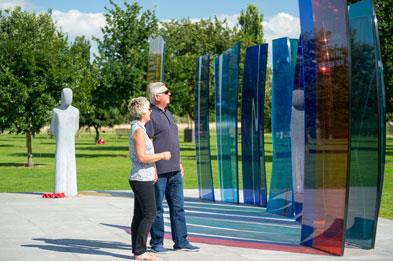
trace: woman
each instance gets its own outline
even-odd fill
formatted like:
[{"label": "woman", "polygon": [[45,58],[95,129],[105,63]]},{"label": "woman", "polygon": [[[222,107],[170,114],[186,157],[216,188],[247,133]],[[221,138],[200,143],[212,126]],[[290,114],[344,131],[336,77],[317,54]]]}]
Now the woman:
[{"label": "woman", "polygon": [[170,152],[154,153],[153,143],[148,137],[146,133],[145,125],[150,119],[150,103],[145,97],[139,97],[131,100],[128,106],[129,111],[132,119],[129,140],[130,155],[132,166],[130,173],[129,180],[130,185],[134,193],[134,214],[131,226],[132,251],[134,255],[135,260],[157,260],[153,254],[146,252],[147,237],[156,215],[156,207],[154,191],[154,183],[157,179],[156,169],[154,162],[161,160],[169,160],[171,156]]}]

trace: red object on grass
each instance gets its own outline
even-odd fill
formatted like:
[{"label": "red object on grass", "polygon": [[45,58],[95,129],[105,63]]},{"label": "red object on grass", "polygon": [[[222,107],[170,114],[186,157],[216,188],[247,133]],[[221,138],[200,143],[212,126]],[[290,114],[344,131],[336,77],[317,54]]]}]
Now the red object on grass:
[{"label": "red object on grass", "polygon": [[105,144],[105,140],[102,138],[101,138],[97,140],[97,144],[101,145],[104,144]]},{"label": "red object on grass", "polygon": [[64,198],[65,196],[65,194],[63,193],[44,193],[43,195],[42,193],[42,198]]}]

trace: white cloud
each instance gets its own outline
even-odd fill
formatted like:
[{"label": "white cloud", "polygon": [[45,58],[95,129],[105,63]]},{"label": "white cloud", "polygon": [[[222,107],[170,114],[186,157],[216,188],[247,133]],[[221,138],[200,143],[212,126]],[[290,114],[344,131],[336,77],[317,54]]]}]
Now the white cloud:
[{"label": "white cloud", "polygon": [[66,12],[62,12],[57,10],[52,10],[52,18],[60,30],[65,33],[69,36],[69,40],[73,41],[76,36],[80,36],[84,35],[90,41],[91,45],[91,51],[92,55],[98,53],[97,44],[95,41],[91,41],[93,36],[97,38],[102,39],[102,33],[101,28],[106,25],[106,21],[104,15],[101,13],[83,13],[77,10],[70,10]]},{"label": "white cloud", "polygon": [[300,32],[300,22],[299,18],[286,13],[278,13],[278,14],[268,19],[263,22],[264,37],[267,43],[271,43],[272,40],[277,38],[286,37],[294,38],[298,39]]},{"label": "white cloud", "polygon": [[277,38],[286,37],[298,39],[300,34],[300,22],[299,18],[286,13],[279,13],[274,16],[263,21],[263,25],[264,37],[265,41],[269,44],[269,56],[268,63],[271,67],[272,55],[272,40]]},{"label": "white cloud", "polygon": [[21,9],[26,9],[26,8],[31,6],[31,4],[29,4],[27,0],[0,0],[0,9],[11,9],[17,6],[21,6],[23,8]]},{"label": "white cloud", "polygon": [[58,27],[60,29],[64,32],[67,33],[71,40],[78,36],[85,35],[89,40],[94,36],[98,38],[102,37],[101,27],[105,26],[106,23],[104,15],[101,13],[83,13],[77,10],[70,10],[67,12],[63,12],[56,10],[52,10],[52,18]]}]

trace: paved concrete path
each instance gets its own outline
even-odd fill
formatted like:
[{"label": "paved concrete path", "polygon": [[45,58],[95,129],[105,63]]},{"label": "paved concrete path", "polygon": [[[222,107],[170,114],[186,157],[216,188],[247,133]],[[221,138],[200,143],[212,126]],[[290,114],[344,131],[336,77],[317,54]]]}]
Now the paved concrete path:
[{"label": "paved concrete path", "polygon": [[[45,261],[50,260],[131,260],[130,237],[126,228],[130,225],[133,202],[129,192],[82,192],[79,197],[60,199],[41,199],[41,193],[0,193],[0,261],[35,260]],[[194,243],[201,247],[201,252],[195,253],[172,251],[165,255],[159,255],[159,260],[204,261],[273,260],[388,260],[393,260],[393,220],[384,219],[380,218],[378,225],[378,232],[375,250],[365,250],[347,247],[343,257],[338,257],[323,255],[300,254],[277,251],[253,249]],[[196,196],[196,191],[186,191],[186,196]],[[165,240],[165,246],[171,248],[173,243],[169,240]]]}]

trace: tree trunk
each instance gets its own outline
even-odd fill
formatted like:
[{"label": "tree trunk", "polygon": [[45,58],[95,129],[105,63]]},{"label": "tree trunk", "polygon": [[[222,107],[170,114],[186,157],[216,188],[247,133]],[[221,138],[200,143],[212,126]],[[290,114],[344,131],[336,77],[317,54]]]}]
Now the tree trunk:
[{"label": "tree trunk", "polygon": [[95,140],[96,144],[97,142],[100,137],[99,127],[98,126],[94,126],[94,127],[96,133]]},{"label": "tree trunk", "polygon": [[191,117],[188,113],[187,116],[188,124],[188,128],[192,129],[192,122]]},{"label": "tree trunk", "polygon": [[27,166],[29,167],[33,167],[33,162],[32,145],[32,134],[29,130],[26,134],[26,139],[27,155]]}]

